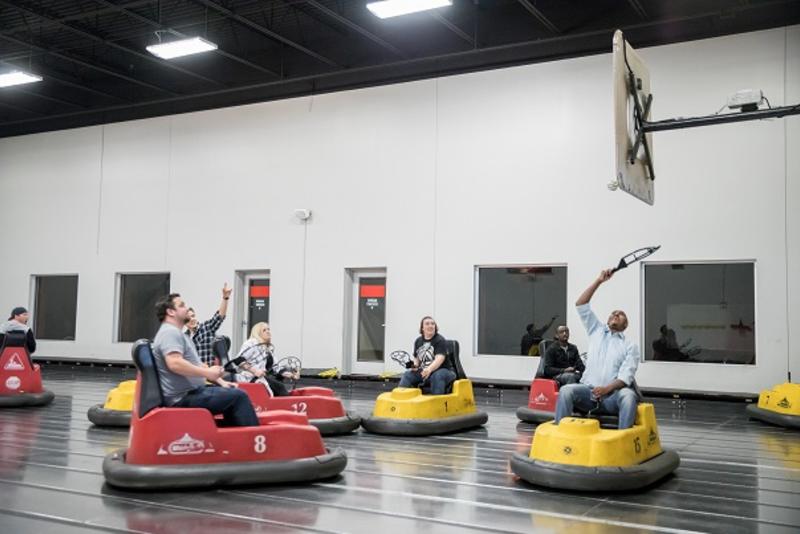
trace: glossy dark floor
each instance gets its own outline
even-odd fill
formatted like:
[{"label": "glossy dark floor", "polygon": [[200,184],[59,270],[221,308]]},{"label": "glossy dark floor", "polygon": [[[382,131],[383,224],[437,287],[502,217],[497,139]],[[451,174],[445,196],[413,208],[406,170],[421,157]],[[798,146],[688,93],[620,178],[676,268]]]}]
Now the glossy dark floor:
[{"label": "glossy dark floor", "polygon": [[[50,407],[0,410],[0,533],[62,533],[104,531],[173,533],[202,532],[347,532],[379,534],[406,532],[468,533],[473,532],[645,532],[796,533],[800,531],[800,433],[746,420],[744,404],[702,401],[654,400],[664,447],[679,451],[682,463],[675,475],[648,489],[634,493],[579,495],[541,490],[516,480],[508,471],[508,457],[515,451],[528,450],[534,426],[518,423],[514,409],[527,401],[523,391],[477,390],[479,407],[489,413],[489,423],[481,430],[433,438],[393,438],[362,433],[325,440],[328,445],[345,448],[350,461],[342,477],[323,483],[282,487],[253,487],[198,492],[138,493],[117,491],[105,485],[101,469],[103,456],[127,443],[127,431],[94,428],[85,416],[89,406],[102,402],[108,390],[121,380],[134,377],[131,371],[53,367],[45,368],[45,386],[57,394]],[[349,408],[367,415],[383,384],[331,382]]]}]

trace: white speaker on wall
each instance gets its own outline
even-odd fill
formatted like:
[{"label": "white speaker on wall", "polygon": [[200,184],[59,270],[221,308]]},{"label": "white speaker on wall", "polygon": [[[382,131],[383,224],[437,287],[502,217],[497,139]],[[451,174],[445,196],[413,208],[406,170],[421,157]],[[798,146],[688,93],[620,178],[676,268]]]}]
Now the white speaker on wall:
[{"label": "white speaker on wall", "polygon": [[311,216],[311,210],[309,209],[299,208],[301,209],[295,209],[294,211],[294,215],[299,219],[303,221],[304,221],[308,220]]}]

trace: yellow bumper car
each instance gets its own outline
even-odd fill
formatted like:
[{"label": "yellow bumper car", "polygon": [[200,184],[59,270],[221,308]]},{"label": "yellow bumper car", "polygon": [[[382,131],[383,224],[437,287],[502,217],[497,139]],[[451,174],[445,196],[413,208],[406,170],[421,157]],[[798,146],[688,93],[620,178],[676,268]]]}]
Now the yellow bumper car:
[{"label": "yellow bumper car", "polygon": [[536,430],[529,456],[515,453],[510,462],[511,469],[517,476],[535,485],[562,489],[584,491],[621,491],[645,487],[670,474],[679,466],[680,460],[675,451],[662,450],[653,405],[648,403],[638,405],[636,421],[633,427],[623,430],[602,429],[598,420],[570,417],[562,419],[559,425],[550,422],[539,425]]},{"label": "yellow bumper car", "polygon": [[456,432],[480,426],[487,422],[488,416],[485,412],[477,411],[471,381],[467,379],[459,360],[459,345],[457,341],[447,340],[448,352],[447,357],[451,359],[457,378],[452,384],[450,392],[444,395],[430,395],[417,388],[397,388],[378,397],[372,416],[363,418],[361,423],[366,431],[381,434],[408,436],[423,436]]},{"label": "yellow bumper car", "polygon": [[98,426],[125,427],[130,426],[136,384],[136,380],[128,380],[120,383],[117,387],[110,390],[103,405],[99,404],[90,407],[87,414],[89,420],[94,424]]},{"label": "yellow bumper car", "polygon": [[765,390],[760,393],[757,405],[753,404],[747,406],[746,410],[750,417],[769,423],[795,429],[800,429],[800,384],[785,383],[776,386],[771,389]]}]

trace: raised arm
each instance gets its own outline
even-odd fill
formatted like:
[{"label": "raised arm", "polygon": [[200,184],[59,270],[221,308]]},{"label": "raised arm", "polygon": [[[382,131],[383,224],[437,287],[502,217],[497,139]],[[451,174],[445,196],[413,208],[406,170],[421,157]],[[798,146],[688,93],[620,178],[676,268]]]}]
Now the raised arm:
[{"label": "raised arm", "polygon": [[545,325],[541,328],[533,331],[533,337],[543,337],[544,335],[558,317],[558,313],[557,315],[552,316],[551,320]]},{"label": "raised arm", "polygon": [[219,315],[224,319],[226,315],[227,311],[228,303],[233,288],[228,288],[227,283],[225,283],[222,292],[222,299],[218,311]]},{"label": "raised arm", "polygon": [[228,302],[232,289],[227,287],[227,283],[226,282],[222,290],[222,299],[218,309],[210,319],[199,324],[198,329],[193,336],[208,332],[211,336],[215,335],[222,324],[225,318],[227,312]]},{"label": "raised arm", "polygon": [[579,297],[575,304],[579,306],[589,303],[594,294],[600,285],[609,280],[613,275],[612,269],[606,269],[601,271],[597,278],[592,283]]}]

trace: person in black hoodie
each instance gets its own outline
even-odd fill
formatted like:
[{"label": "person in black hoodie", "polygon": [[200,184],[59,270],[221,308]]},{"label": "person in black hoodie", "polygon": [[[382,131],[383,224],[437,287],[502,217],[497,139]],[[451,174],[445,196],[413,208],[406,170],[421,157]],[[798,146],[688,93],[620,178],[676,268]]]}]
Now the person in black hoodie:
[{"label": "person in black hoodie", "polygon": [[1,345],[6,333],[14,331],[18,331],[25,332],[26,336],[26,344],[29,354],[35,353],[36,347],[36,341],[32,329],[27,325],[29,318],[29,312],[23,307],[15,307],[12,311],[8,320],[0,325],[0,343]]},{"label": "person in black hoodie", "polygon": [[412,367],[403,374],[399,387],[411,388],[423,386],[426,382],[430,384],[431,394],[438,395],[446,394],[447,386],[456,380],[456,375],[452,363],[447,356],[446,339],[438,333],[438,326],[432,317],[426,316],[421,321],[419,331],[421,335],[415,340]]},{"label": "person in black hoodie", "polygon": [[533,323],[526,325],[526,334],[521,338],[520,345],[520,355],[537,356],[543,356],[538,352],[539,348],[538,345],[542,340],[544,335],[551,326],[558,316],[559,315],[554,315],[548,323],[537,329]]},{"label": "person in black hoodie", "polygon": [[584,364],[575,345],[568,342],[570,333],[568,327],[561,325],[556,329],[556,342],[551,344],[544,355],[545,361],[544,377],[556,380],[561,385],[578,383],[585,368]]}]

